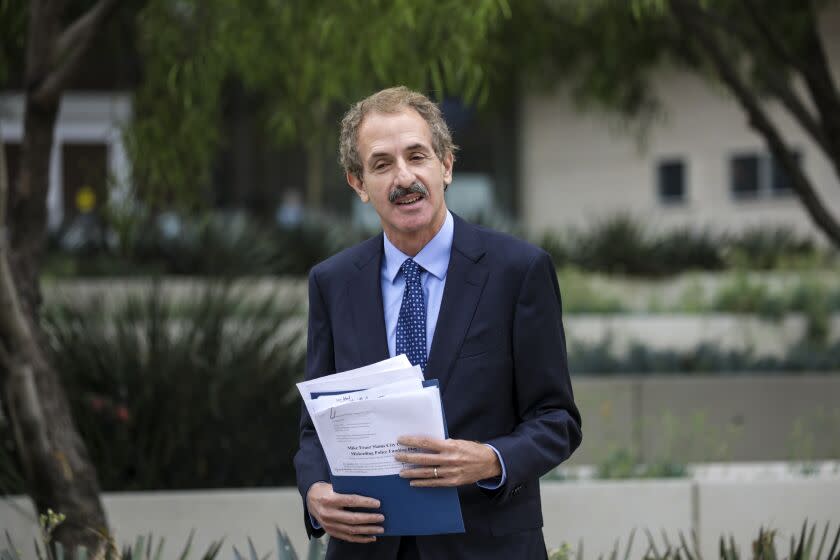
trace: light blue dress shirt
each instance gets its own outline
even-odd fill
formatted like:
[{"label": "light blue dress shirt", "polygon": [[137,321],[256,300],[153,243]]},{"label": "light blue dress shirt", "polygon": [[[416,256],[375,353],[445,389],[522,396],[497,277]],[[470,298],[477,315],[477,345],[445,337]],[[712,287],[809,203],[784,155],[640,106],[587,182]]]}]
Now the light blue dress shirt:
[{"label": "light blue dress shirt", "polygon": [[[444,223],[438,233],[412,258],[422,267],[421,282],[427,310],[426,331],[426,350],[428,358],[431,348],[444,290],[454,236],[454,219],[448,210]],[[388,346],[390,356],[394,357],[396,353],[396,328],[405,287],[405,279],[399,270],[403,263],[409,257],[393,245],[385,233],[384,238],[384,256],[381,267],[381,287]],[[502,471],[501,476],[497,479],[482,481],[477,484],[483,488],[492,490],[500,488],[506,482],[506,470],[504,462],[498,450],[494,446],[488,445],[498,456]]]}]

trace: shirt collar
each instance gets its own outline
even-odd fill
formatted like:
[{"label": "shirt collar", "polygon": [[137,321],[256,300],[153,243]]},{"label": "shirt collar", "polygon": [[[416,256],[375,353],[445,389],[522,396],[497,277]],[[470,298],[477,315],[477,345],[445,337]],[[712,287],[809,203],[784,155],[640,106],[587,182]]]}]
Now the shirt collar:
[{"label": "shirt collar", "polygon": [[[454,235],[454,221],[451,213],[447,210],[445,221],[438,232],[421,250],[414,259],[421,267],[440,280],[445,278],[448,268]],[[384,237],[384,260],[386,276],[389,281],[393,283],[404,261],[409,257],[392,244],[385,233]]]}]

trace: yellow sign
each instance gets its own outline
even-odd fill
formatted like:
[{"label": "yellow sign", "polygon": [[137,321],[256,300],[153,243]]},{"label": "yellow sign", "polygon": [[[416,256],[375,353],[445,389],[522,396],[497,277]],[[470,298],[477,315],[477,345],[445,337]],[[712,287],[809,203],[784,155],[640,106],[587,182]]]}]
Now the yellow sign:
[{"label": "yellow sign", "polygon": [[76,206],[79,211],[83,213],[88,213],[92,211],[96,204],[96,195],[93,188],[89,185],[85,185],[78,190],[76,194]]}]

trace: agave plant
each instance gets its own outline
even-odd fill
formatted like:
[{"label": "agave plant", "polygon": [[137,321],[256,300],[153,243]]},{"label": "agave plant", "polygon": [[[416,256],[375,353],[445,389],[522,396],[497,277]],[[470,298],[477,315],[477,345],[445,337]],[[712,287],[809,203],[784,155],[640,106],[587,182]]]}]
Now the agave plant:
[{"label": "agave plant", "polygon": [[[751,549],[753,560],[840,560],[840,551],[837,546],[840,541],[840,525],[838,526],[827,554],[823,555],[829,534],[830,522],[825,524],[819,543],[814,549],[816,524],[810,525],[806,519],[798,537],[790,536],[788,555],[784,556],[778,554],[775,542],[778,531],[760,528],[758,537],[753,541]],[[702,560],[695,534],[693,541],[693,548],[689,548],[682,533],[680,533],[680,544],[676,546],[671,544],[663,532],[664,548],[658,548],[652,535],[648,533],[649,546],[644,558],[648,560]],[[718,549],[720,560],[740,560],[742,556],[732,536],[720,536]]]},{"label": "agave plant", "polygon": [[203,293],[171,301],[155,288],[145,297],[108,307],[97,303],[69,305],[44,311],[55,361],[62,374],[77,423],[91,453],[104,490],[136,490],[276,486],[294,482],[291,455],[296,447],[299,404],[289,397],[302,370],[302,321],[296,310],[272,295],[263,298],[225,284],[205,287]]},{"label": "agave plant", "polygon": [[[112,541],[105,552],[105,560],[163,560],[165,539],[161,538],[156,541],[151,534],[146,536],[138,536],[133,545],[126,545],[120,550]],[[60,542],[50,542],[50,531],[44,531],[42,523],[42,532],[43,542],[35,541],[34,546],[36,557],[40,560],[88,560],[89,556],[88,550],[83,545],[72,551],[66,551]],[[24,560],[22,553],[14,544],[8,532],[5,532],[8,548],[0,548],[0,560]],[[214,560],[219,554],[223,541],[212,541],[207,549],[199,556],[199,560]],[[177,557],[178,560],[188,560],[192,554],[192,544],[194,536],[194,530],[189,536],[185,545]]]},{"label": "agave plant", "polygon": [[[824,526],[820,540],[814,547],[817,525],[810,525],[806,520],[798,537],[790,536],[788,555],[780,556],[777,551],[775,542],[778,531],[760,528],[758,536],[751,546],[752,560],[840,560],[840,524],[835,532],[831,545],[827,549],[830,523]],[[692,531],[690,545],[683,532],[678,533],[678,542],[673,542],[663,530],[659,542],[650,531],[646,530],[648,545],[642,560],[702,560],[697,533]],[[720,536],[718,549],[720,560],[740,560],[742,556],[733,536]],[[582,541],[574,551],[567,543],[553,551],[549,554],[549,560],[584,560]],[[611,551],[606,557],[606,560],[630,560],[635,533],[634,528],[624,548],[617,539]],[[605,560],[605,556],[601,554],[597,560]]]},{"label": "agave plant", "polygon": [[[277,560],[300,560],[296,552],[287,533],[276,527],[277,551]],[[328,537],[321,539],[310,539],[306,560],[324,560],[326,553],[326,544]],[[248,556],[243,555],[234,545],[233,549],[234,555],[234,560],[268,560],[269,554],[260,557],[257,552],[252,540],[248,538]]]}]

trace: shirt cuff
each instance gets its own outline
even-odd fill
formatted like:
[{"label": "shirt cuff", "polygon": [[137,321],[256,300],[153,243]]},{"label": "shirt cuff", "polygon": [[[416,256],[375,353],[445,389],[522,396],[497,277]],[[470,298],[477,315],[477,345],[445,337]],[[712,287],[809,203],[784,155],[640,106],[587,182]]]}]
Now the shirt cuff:
[{"label": "shirt cuff", "polygon": [[[307,511],[308,516],[313,529],[318,530],[322,529],[322,527],[314,517]],[[325,482],[323,481],[318,481],[321,482]],[[308,496],[308,492],[307,490],[307,494]],[[313,485],[315,484],[314,482]],[[311,490],[311,485],[310,488]]]},{"label": "shirt cuff", "polygon": [[501,466],[501,475],[498,477],[482,480],[476,483],[478,486],[487,490],[496,490],[502,487],[506,482],[506,468],[505,463],[499,451],[493,446],[489,444],[484,444],[495,452]]}]

